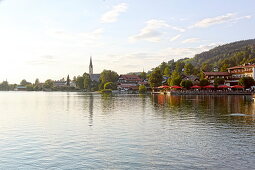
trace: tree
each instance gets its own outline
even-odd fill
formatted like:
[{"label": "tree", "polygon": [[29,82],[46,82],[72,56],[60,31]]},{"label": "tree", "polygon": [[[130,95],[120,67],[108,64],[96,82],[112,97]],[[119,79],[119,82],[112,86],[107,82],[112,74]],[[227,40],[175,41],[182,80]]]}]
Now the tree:
[{"label": "tree", "polygon": [[144,86],[143,84],[139,86],[139,93],[143,94],[146,93],[147,89],[145,85]]},{"label": "tree", "polygon": [[144,71],[138,76],[143,80],[147,79],[146,78],[146,73]]},{"label": "tree", "polygon": [[213,67],[213,65],[212,64],[204,63],[203,63],[201,67],[201,70],[204,72],[208,72],[212,71]]},{"label": "tree", "polygon": [[208,80],[206,79],[201,79],[200,82],[200,86],[206,86],[210,84]]},{"label": "tree", "polygon": [[180,84],[181,86],[187,89],[191,89],[189,88],[193,86],[193,85],[192,81],[188,80],[182,80]]},{"label": "tree", "polygon": [[115,84],[116,84],[119,76],[115,71],[109,70],[103,70],[103,71],[100,75],[100,79],[99,77],[100,83],[100,89],[101,89],[103,88],[105,83],[110,82],[114,83]]},{"label": "tree", "polygon": [[246,88],[250,88],[250,87],[255,85],[255,82],[253,78],[251,77],[243,77],[239,80],[239,84],[245,87]]},{"label": "tree", "polygon": [[8,82],[7,81],[3,81],[0,85],[0,90],[3,91],[8,91],[10,89],[9,86]]},{"label": "tree", "polygon": [[84,78],[80,76],[78,76],[76,80],[76,84],[79,89],[83,89],[84,87]]},{"label": "tree", "polygon": [[87,89],[85,90],[90,91],[91,89],[91,84],[92,82],[89,74],[85,73],[83,75],[83,81],[84,89]]},{"label": "tree", "polygon": [[182,79],[179,73],[175,70],[172,74],[171,77],[172,78],[168,80],[168,84],[171,86],[178,85],[179,86],[182,80]]},{"label": "tree", "polygon": [[218,78],[214,79],[214,85],[216,86],[221,85],[225,83],[225,79],[221,78]]},{"label": "tree", "polygon": [[104,89],[109,89],[113,90],[116,89],[116,85],[112,82],[108,82],[104,84]]},{"label": "tree", "polygon": [[170,85],[171,86],[175,86],[175,85],[179,86],[182,80],[181,77],[177,77],[172,79],[171,78]]},{"label": "tree", "polygon": [[20,85],[25,86],[29,84],[30,84],[32,83],[28,82],[24,79],[20,82]]},{"label": "tree", "polygon": [[185,64],[184,68],[184,72],[186,75],[190,75],[193,74],[194,70],[194,66],[192,64],[188,63],[186,64]]},{"label": "tree", "polygon": [[67,77],[67,84],[68,88],[70,85],[70,81],[71,81],[69,77],[69,74]]},{"label": "tree", "polygon": [[162,79],[163,81],[162,75],[159,68],[155,68],[157,69],[154,69],[152,73],[150,75],[149,79],[149,83],[152,88],[155,87],[157,87],[161,85],[162,83]]},{"label": "tree", "polygon": [[41,87],[39,87],[39,83],[40,84],[38,77],[35,81],[33,88],[33,90],[37,91],[41,89]]},{"label": "tree", "polygon": [[186,64],[182,61],[178,60],[176,63],[176,66],[175,71],[179,72],[177,73],[182,73],[183,69],[185,65]]},{"label": "tree", "polygon": [[168,66],[166,62],[162,62],[159,67],[161,74],[164,74],[164,71],[167,66],[168,68]]},{"label": "tree", "polygon": [[167,67],[165,67],[164,71],[164,75],[170,77],[170,69],[167,65]]},{"label": "tree", "polygon": [[36,79],[34,84],[37,85],[39,85],[40,82],[38,78]]},{"label": "tree", "polygon": [[54,84],[53,80],[49,79],[47,80],[46,80],[44,84],[44,88],[51,89],[53,88]]}]

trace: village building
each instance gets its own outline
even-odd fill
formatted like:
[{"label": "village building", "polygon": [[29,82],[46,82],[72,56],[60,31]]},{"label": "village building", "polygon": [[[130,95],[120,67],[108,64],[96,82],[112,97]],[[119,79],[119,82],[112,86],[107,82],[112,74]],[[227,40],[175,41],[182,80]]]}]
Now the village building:
[{"label": "village building", "polygon": [[141,85],[143,81],[142,80],[139,76],[135,75],[120,75],[118,81],[118,87],[116,87],[120,90],[126,90],[124,91],[133,90],[138,90],[139,86],[140,83]]},{"label": "village building", "polygon": [[225,84],[230,84],[231,80],[232,80],[231,75],[229,72],[203,72],[205,80],[206,79],[211,83],[209,84],[214,84],[214,80],[217,78],[221,78],[225,79]]},{"label": "village building", "polygon": [[232,76],[232,83],[233,85],[238,84],[239,79],[243,77],[253,77],[251,78],[255,79],[255,64],[243,64],[245,65],[237,66],[236,66],[228,68],[228,74],[229,72]]},{"label": "village building", "polygon": [[93,73],[93,69],[92,58],[90,57],[89,71],[89,75],[92,82],[94,81],[95,82],[99,82],[100,76],[100,74],[95,74]]}]

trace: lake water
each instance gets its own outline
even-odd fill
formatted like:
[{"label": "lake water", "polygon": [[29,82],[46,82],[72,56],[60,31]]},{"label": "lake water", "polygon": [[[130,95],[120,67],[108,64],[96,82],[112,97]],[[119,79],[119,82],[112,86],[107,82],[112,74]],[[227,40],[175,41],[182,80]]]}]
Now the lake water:
[{"label": "lake water", "polygon": [[251,96],[177,96],[151,95],[145,96],[129,95],[102,96],[98,94],[53,92],[0,92],[0,169],[253,169],[255,165],[255,104]]}]

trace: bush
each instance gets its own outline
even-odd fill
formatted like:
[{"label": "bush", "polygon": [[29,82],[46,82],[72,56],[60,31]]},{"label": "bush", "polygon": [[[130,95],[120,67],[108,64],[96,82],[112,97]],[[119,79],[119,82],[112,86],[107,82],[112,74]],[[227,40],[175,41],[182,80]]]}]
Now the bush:
[{"label": "bush", "polygon": [[239,80],[239,84],[245,87],[246,88],[250,88],[250,87],[255,85],[255,82],[253,78],[251,77],[243,77]]},{"label": "bush", "polygon": [[180,84],[181,86],[187,89],[191,89],[189,88],[193,86],[193,85],[192,81],[188,80],[182,80]]},{"label": "bush", "polygon": [[112,93],[112,90],[110,89],[104,89],[100,91],[103,93]]},{"label": "bush", "polygon": [[116,83],[115,85],[113,82],[108,82],[104,84],[104,89],[111,89],[112,90],[117,89]]},{"label": "bush", "polygon": [[201,80],[200,81],[200,86],[206,86],[210,84],[208,80],[207,79],[203,79]]},{"label": "bush", "polygon": [[145,85],[140,85],[139,88],[139,93],[146,93],[147,89]]},{"label": "bush", "polygon": [[221,78],[218,78],[214,79],[214,84],[215,86],[222,85],[225,83],[225,79]]}]

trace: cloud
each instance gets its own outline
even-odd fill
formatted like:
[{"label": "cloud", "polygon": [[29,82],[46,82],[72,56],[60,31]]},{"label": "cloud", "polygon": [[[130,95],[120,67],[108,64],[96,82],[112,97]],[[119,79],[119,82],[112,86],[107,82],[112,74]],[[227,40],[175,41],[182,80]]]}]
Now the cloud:
[{"label": "cloud", "polygon": [[133,36],[129,37],[129,40],[132,42],[140,40],[144,40],[152,42],[158,42],[160,41],[163,34],[164,34],[162,30],[164,28],[175,30],[180,32],[184,32],[185,30],[185,29],[173,26],[166,23],[167,22],[163,20],[159,20],[153,19],[146,22],[146,26],[142,29],[139,31],[141,32]]},{"label": "cloud", "polygon": [[173,37],[168,41],[172,41],[170,42],[175,41],[181,37],[181,34],[179,34]]},{"label": "cloud", "polygon": [[251,17],[252,16],[237,17],[235,13],[228,13],[228,14],[215,17],[207,18],[203,19],[199,21],[193,25],[188,28],[205,28],[213,25],[220,24],[228,22],[235,21],[243,19],[250,19]]},{"label": "cloud", "polygon": [[181,42],[183,43],[192,43],[199,42],[201,40],[198,38],[188,38],[190,39],[186,39]]},{"label": "cloud", "polygon": [[27,64],[35,66],[33,65],[47,65],[56,63],[57,61],[55,57],[51,55],[44,55],[46,56],[42,56],[38,58],[33,60],[27,61]]},{"label": "cloud", "polygon": [[54,29],[56,30],[49,30],[47,33],[47,34],[56,39],[61,41],[58,43],[65,44],[80,46],[95,47],[97,47],[103,44],[102,43],[100,40],[104,31],[102,28],[98,28],[93,31],[89,32],[80,32],[76,33],[68,32],[64,30]]},{"label": "cloud", "polygon": [[177,48],[167,48],[160,51],[159,54],[161,56],[168,56],[173,58],[176,59],[187,57],[192,57],[196,54],[198,54],[202,52],[207,51],[217,46],[219,44],[214,43],[212,44],[206,45],[202,45],[197,47]]},{"label": "cloud", "polygon": [[120,3],[122,4],[119,4],[115,6],[113,6],[112,10],[109,11],[102,15],[101,20],[102,23],[111,23],[116,22],[118,17],[120,14],[121,13],[126,11],[128,7],[129,6],[125,3]]}]

